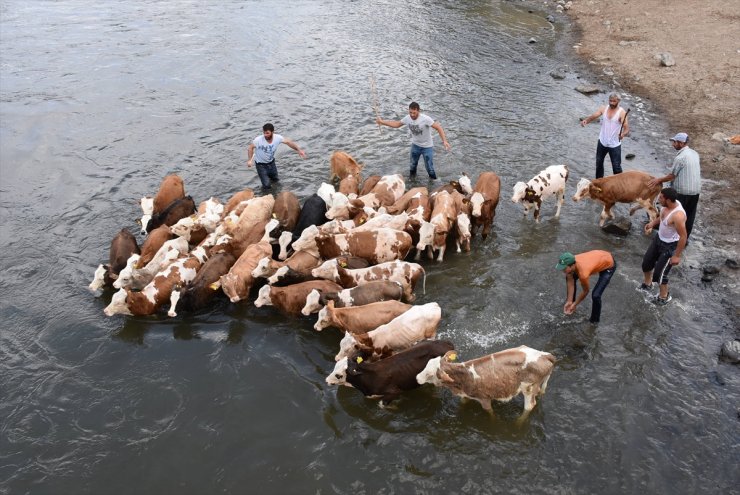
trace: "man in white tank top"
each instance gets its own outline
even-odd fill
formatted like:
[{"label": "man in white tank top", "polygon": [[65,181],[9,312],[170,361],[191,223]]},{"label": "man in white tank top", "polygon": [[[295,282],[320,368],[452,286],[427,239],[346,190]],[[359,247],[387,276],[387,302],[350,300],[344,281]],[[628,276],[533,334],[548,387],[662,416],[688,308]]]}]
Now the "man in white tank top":
[{"label": "man in white tank top", "polygon": [[659,286],[659,294],[654,301],[660,305],[666,305],[671,299],[668,287],[668,274],[673,266],[679,264],[682,251],[685,247],[687,238],[686,219],[686,214],[681,204],[677,199],[678,193],[674,188],[664,188],[659,195],[658,199],[662,207],[659,217],[645,225],[645,231],[648,235],[657,224],[658,232],[654,237],[651,244],[643,257],[642,266],[644,277],[644,282],[638,289],[646,291],[652,290],[653,282],[657,282]]},{"label": "man in white tank top", "polygon": [[619,106],[620,98],[617,93],[611,93],[608,98],[609,104],[600,106],[598,110],[581,121],[581,127],[602,116],[601,128],[597,145],[596,160],[596,178],[600,178],[604,176],[604,159],[608,153],[612,166],[613,174],[617,174],[622,172],[621,165],[621,143],[623,138],[629,134],[629,126],[626,113],[623,108]]}]

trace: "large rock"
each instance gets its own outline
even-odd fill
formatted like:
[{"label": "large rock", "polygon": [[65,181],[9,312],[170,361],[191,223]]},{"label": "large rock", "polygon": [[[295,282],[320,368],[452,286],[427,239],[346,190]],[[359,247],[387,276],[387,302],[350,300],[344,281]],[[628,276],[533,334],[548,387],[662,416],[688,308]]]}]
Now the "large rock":
[{"label": "large rock", "polygon": [[627,217],[617,217],[612,220],[608,220],[602,228],[603,231],[612,234],[622,236],[627,236],[631,229],[631,220]]},{"label": "large rock", "polygon": [[675,61],[673,57],[670,52],[664,52],[666,53],[661,53],[657,55],[657,57],[660,61],[660,65],[667,67],[675,66]]},{"label": "large rock", "polygon": [[595,86],[579,86],[574,89],[579,92],[583,94],[588,95],[598,93],[602,90],[599,87]]},{"label": "large rock", "polygon": [[725,342],[722,345],[720,353],[720,357],[724,360],[735,364],[740,363],[740,340],[735,339],[735,340]]}]

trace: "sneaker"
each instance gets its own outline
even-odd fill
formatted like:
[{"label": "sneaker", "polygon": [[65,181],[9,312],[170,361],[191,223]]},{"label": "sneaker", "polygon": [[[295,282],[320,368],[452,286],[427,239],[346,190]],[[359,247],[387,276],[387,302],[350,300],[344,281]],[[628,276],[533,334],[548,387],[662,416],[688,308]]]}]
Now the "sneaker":
[{"label": "sneaker", "polygon": [[655,304],[660,306],[664,306],[668,304],[672,299],[670,292],[665,299],[661,298],[660,296],[656,296],[655,300]]},{"label": "sneaker", "polygon": [[637,290],[646,292],[650,292],[653,290],[653,286],[652,284],[648,285],[644,283],[641,283]]},{"label": "sneaker", "polygon": [[436,175],[432,175],[434,176],[429,176],[430,180],[436,180],[438,179]]}]

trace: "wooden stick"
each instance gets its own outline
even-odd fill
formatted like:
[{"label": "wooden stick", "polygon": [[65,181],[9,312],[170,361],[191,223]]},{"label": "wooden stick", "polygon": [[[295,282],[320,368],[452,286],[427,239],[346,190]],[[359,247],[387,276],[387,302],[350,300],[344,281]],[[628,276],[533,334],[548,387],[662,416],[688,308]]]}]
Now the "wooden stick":
[{"label": "wooden stick", "polygon": [[[369,76],[370,80],[370,85],[371,93],[373,100],[373,108],[375,113],[376,119],[380,119],[377,94],[374,76],[372,74]],[[379,133],[382,134],[382,127],[378,123]]]},{"label": "wooden stick", "polygon": [[624,128],[624,123],[626,122],[628,115],[631,110],[631,108],[626,110],[625,116],[620,127],[618,137],[622,134],[623,126]]}]

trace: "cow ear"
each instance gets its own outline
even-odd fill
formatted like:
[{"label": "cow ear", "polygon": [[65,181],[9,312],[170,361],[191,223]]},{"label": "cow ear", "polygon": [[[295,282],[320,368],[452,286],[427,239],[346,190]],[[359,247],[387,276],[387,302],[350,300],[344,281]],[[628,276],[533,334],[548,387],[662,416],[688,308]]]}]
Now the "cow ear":
[{"label": "cow ear", "polygon": [[454,383],[454,380],[444,371],[440,369],[439,372],[439,378],[444,382],[450,383]]}]

